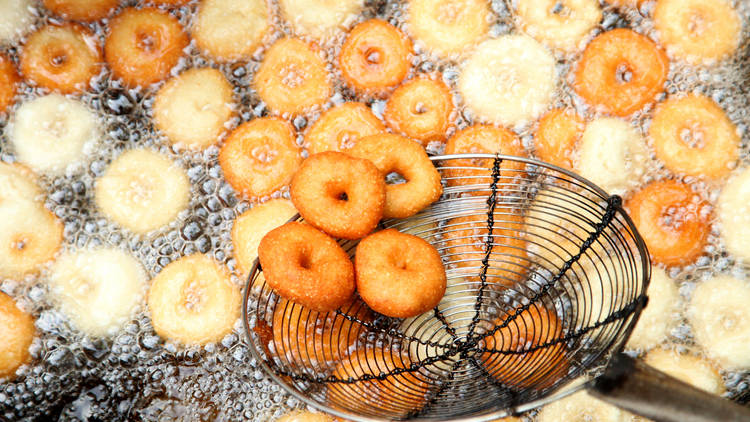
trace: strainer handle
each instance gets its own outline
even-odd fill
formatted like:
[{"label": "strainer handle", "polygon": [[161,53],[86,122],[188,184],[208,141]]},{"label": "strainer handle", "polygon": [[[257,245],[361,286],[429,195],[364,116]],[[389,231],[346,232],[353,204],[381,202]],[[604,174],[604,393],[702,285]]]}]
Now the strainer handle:
[{"label": "strainer handle", "polygon": [[738,404],[695,388],[624,354],[618,354],[612,359],[608,368],[603,375],[592,381],[588,387],[589,392],[598,398],[624,409],[659,422],[703,422],[724,421],[729,422],[750,421],[750,408]]}]

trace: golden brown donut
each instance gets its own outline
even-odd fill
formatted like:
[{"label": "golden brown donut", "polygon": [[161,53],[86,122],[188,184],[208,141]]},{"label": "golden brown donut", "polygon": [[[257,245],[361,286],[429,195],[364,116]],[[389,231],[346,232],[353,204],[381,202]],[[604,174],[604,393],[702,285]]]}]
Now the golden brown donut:
[{"label": "golden brown donut", "polygon": [[422,76],[411,80],[403,84],[394,91],[386,104],[384,118],[390,128],[399,133],[418,140],[424,145],[433,140],[443,141],[450,124],[451,115],[455,109],[451,92],[447,85],[440,80]]},{"label": "golden brown donut", "polygon": [[386,186],[383,175],[373,163],[366,159],[356,158],[340,152],[328,151],[312,155],[306,159],[292,179],[291,188],[291,199],[301,215],[309,224],[335,237],[350,239],[357,239],[365,236],[373,230],[383,216],[386,202]]},{"label": "golden brown donut", "polygon": [[261,240],[258,250],[260,263],[269,286],[282,297],[313,310],[325,312],[336,310],[350,301],[355,290],[354,268],[350,258],[334,239],[311,226],[300,222],[289,222],[271,231]]},{"label": "golden brown donut", "polygon": [[146,86],[159,81],[167,77],[170,71],[177,63],[189,41],[188,37],[179,22],[174,16],[155,8],[145,8],[141,9],[127,8],[109,22],[109,33],[105,42],[105,59],[113,73],[114,77],[122,79],[129,86]]},{"label": "golden brown donut", "polygon": [[59,25],[46,25],[29,36],[22,50],[20,60],[21,73],[36,84],[61,93],[72,93],[86,90],[89,82],[92,77],[99,73],[102,57],[98,44],[93,34],[84,27],[76,24]]},{"label": "golden brown donut", "polygon": [[66,19],[82,21],[94,21],[106,17],[118,6],[119,0],[43,0],[44,6],[55,14]]},{"label": "golden brown donut", "polygon": [[446,276],[440,255],[434,247],[418,236],[402,233],[394,229],[387,229],[370,235],[361,240],[356,249],[355,261],[356,283],[358,293],[371,309],[384,315],[399,318],[409,318],[423,313],[437,306],[445,293],[446,285]]},{"label": "golden brown donut", "polygon": [[420,144],[407,138],[398,135],[383,133],[361,138],[357,143],[348,153],[353,156],[369,160],[379,169],[384,179],[389,174],[393,172],[397,173],[405,179],[405,183],[393,184],[386,184],[386,203],[383,216],[387,218],[405,218],[414,215],[439,199],[442,193],[441,176]]},{"label": "golden brown donut", "polygon": [[31,316],[17,307],[15,302],[11,297],[0,291],[0,379],[13,376],[19,367],[30,360],[29,346],[31,345],[35,332],[34,321]]},{"label": "golden brown donut", "polygon": [[305,136],[305,141],[311,154],[327,151],[339,151],[351,148],[359,138],[380,133],[385,131],[385,127],[382,122],[365,104],[358,102],[349,102],[334,107],[324,112],[317,121],[313,123]]},{"label": "golden brown donut", "polygon": [[15,95],[17,91],[17,86],[20,79],[12,62],[8,56],[4,54],[0,54],[0,113],[3,113],[13,104]]},{"label": "golden brown donut", "polygon": [[573,154],[576,144],[583,134],[585,126],[584,120],[572,110],[558,109],[553,109],[540,119],[538,127],[534,137],[535,152],[539,159],[569,170],[573,170]]}]

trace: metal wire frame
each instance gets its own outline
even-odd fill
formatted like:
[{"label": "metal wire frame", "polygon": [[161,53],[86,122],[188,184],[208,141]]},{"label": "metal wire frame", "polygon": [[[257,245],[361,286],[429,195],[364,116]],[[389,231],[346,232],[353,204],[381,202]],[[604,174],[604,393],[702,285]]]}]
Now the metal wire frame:
[{"label": "metal wire frame", "polygon": [[[483,421],[530,409],[578,390],[582,384],[571,381],[597,375],[612,353],[621,351],[644,304],[650,271],[647,249],[617,197],[611,197],[590,182],[566,170],[531,159],[489,154],[462,154],[431,157],[443,177],[445,187],[442,199],[410,219],[383,221],[383,228],[395,228],[424,238],[441,253],[450,285],[442,302],[431,312],[405,320],[383,317],[372,312],[359,300],[328,315],[310,312],[275,295],[265,283],[257,260],[244,290],[243,313],[253,355],[271,377],[300,400],[341,417],[359,421],[402,419]],[[347,241],[341,245],[353,256],[357,242]]]}]

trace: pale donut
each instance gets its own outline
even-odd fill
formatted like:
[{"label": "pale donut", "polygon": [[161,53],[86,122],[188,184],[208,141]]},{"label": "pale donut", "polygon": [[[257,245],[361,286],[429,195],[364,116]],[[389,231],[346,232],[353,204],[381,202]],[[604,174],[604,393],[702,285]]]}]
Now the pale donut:
[{"label": "pale donut", "polygon": [[364,5],[364,0],[280,0],[279,5],[284,19],[290,22],[298,35],[309,35],[322,40],[331,37],[341,30],[345,29],[354,21]]},{"label": "pale donut", "polygon": [[478,46],[463,66],[458,83],[458,88],[466,104],[480,119],[510,127],[526,124],[540,116],[546,109],[552,98],[557,80],[554,57],[547,49],[532,38],[521,35],[506,35],[499,38],[485,41]]},{"label": "pale donut", "polygon": [[407,16],[408,32],[428,50],[442,56],[457,56],[479,42],[488,34],[492,15],[489,2],[482,0],[409,0]]},{"label": "pale donut", "polygon": [[656,369],[700,389],[716,395],[720,395],[724,393],[725,389],[723,380],[716,368],[704,359],[689,353],[680,353],[674,350],[669,350],[664,348],[661,348],[650,351],[645,357],[643,362],[651,366]]},{"label": "pale donut", "polygon": [[675,323],[679,312],[680,296],[677,286],[662,268],[653,267],[649,286],[646,293],[649,299],[647,305],[642,312],[636,325],[627,343],[627,348],[632,349],[647,350],[662,343]]},{"label": "pale donut", "polygon": [[205,148],[217,142],[220,135],[226,130],[226,126],[233,113],[232,86],[219,70],[208,68],[197,69],[192,68],[169,80],[158,91],[153,105],[155,126],[167,135],[171,143],[190,149],[200,149]]},{"label": "pale donut", "polygon": [[30,357],[29,348],[33,340],[35,334],[34,321],[32,317],[27,313],[18,308],[15,301],[9,296],[0,291],[0,381],[4,378],[11,378],[20,366],[29,361]]},{"label": "pale donut", "polygon": [[750,168],[745,168],[729,180],[722,190],[717,203],[717,214],[721,229],[723,243],[727,250],[736,257],[742,260],[750,261]]},{"label": "pale donut", "polygon": [[654,23],[660,42],[666,46],[668,52],[691,63],[706,62],[714,62],[731,54],[737,49],[740,39],[742,24],[739,14],[728,0],[658,0],[653,12]]},{"label": "pale donut", "polygon": [[114,334],[131,318],[135,310],[141,303],[145,292],[147,277],[142,265],[132,256],[119,250],[111,248],[95,250],[81,250],[66,252],[57,259],[51,269],[48,281],[53,300],[76,328],[93,337],[101,337]]},{"label": "pale donut", "polygon": [[38,185],[36,175],[30,170],[24,166],[16,163],[11,164],[0,162],[0,206],[21,201],[26,202],[32,202],[41,199],[42,191]]},{"label": "pale donut", "polygon": [[577,49],[583,40],[602,19],[602,12],[597,0],[519,0],[516,12],[521,21],[522,25],[527,33],[550,47],[568,51]]},{"label": "pale donut", "polygon": [[241,295],[238,287],[231,282],[228,271],[208,256],[201,254],[195,254],[178,259],[166,266],[153,280],[148,295],[148,307],[154,329],[161,337],[187,345],[202,345],[220,340],[231,331],[240,314]]},{"label": "pale donut", "polygon": [[24,103],[17,109],[12,123],[6,129],[10,143],[13,147],[18,160],[38,172],[53,175],[60,175],[81,162],[86,154],[92,151],[99,137],[99,123],[95,114],[86,108],[81,102],[54,93]]},{"label": "pale donut", "polygon": [[123,153],[110,164],[103,175],[96,180],[94,198],[97,206],[104,216],[131,231],[140,234],[145,234],[166,225],[177,217],[180,212],[187,208],[190,198],[190,184],[185,170],[168,158],[156,152],[144,149],[135,149]]},{"label": "pale donut", "polygon": [[204,0],[200,3],[191,34],[198,47],[211,57],[222,62],[233,61],[250,57],[260,45],[270,26],[270,15],[267,2],[263,0]]},{"label": "pale donut", "polygon": [[307,411],[294,411],[287,414],[276,420],[276,422],[334,422],[333,418],[325,414],[321,413],[315,413]]},{"label": "pale donut", "polygon": [[576,168],[580,175],[590,180],[611,194],[621,194],[636,186],[642,176],[646,173],[649,156],[648,150],[644,139],[630,124],[625,121],[614,118],[600,118],[589,123],[584,131],[580,142],[579,153],[579,158]]},{"label": "pale donut", "polygon": [[26,275],[35,273],[46,262],[51,260],[60,247],[63,235],[63,225],[57,217],[46,209],[39,203],[28,201],[18,201],[0,206],[0,278],[6,278],[21,279]]},{"label": "pale donut", "polygon": [[624,414],[621,410],[614,406],[608,404],[591,396],[586,391],[582,391],[551,403],[543,407],[537,415],[537,422],[587,421],[596,422],[622,422]]},{"label": "pale donut", "polygon": [[270,231],[289,221],[298,211],[289,199],[273,199],[264,203],[256,205],[243,213],[235,219],[231,234],[235,257],[237,261],[238,267],[243,276],[249,273],[258,254],[258,247],[262,238]]},{"label": "pale donut", "polygon": [[29,29],[33,21],[34,17],[31,11],[35,4],[30,0],[5,0],[0,2],[0,44],[10,42],[19,37]]},{"label": "pale donut", "polygon": [[696,341],[703,349],[708,357],[714,360],[727,370],[737,369],[744,370],[750,368],[750,326],[747,322],[750,318],[750,282],[723,275],[719,275],[711,279],[699,283],[693,294],[687,314]]}]

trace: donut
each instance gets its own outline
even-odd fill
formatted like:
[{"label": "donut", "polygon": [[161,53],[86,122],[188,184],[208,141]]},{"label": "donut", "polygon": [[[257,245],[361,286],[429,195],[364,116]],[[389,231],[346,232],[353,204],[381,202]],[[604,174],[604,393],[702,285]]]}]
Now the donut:
[{"label": "donut", "polygon": [[589,43],[585,49],[575,71],[575,81],[573,85],[575,92],[591,105],[613,115],[623,117],[631,114],[654,102],[657,95],[663,91],[669,68],[669,61],[665,53],[650,39],[629,29],[619,28],[602,33]]},{"label": "donut", "polygon": [[93,34],[82,26],[75,24],[67,24],[62,26],[52,25],[46,25],[29,36],[23,47],[20,58],[20,65],[21,73],[35,84],[60,93],[72,93],[86,90],[92,77],[98,74],[100,70],[100,65],[103,60],[98,44]]},{"label": "donut", "polygon": [[[445,150],[445,155],[456,154],[469,154],[478,153],[499,154],[517,156],[523,156],[527,155],[519,138],[512,132],[504,128],[488,125],[473,125],[455,133],[447,142]],[[445,163],[449,167],[445,170],[446,176],[450,178],[447,182],[449,186],[464,185],[475,185],[481,194],[487,194],[490,188],[493,159],[453,159]],[[526,166],[521,162],[502,162],[501,167],[501,176],[507,176],[512,177],[519,174]]]},{"label": "donut", "polygon": [[191,35],[199,49],[207,55],[220,62],[227,62],[250,58],[261,45],[264,37],[270,32],[271,24],[271,18],[268,3],[264,0],[202,0],[199,5],[191,32]]},{"label": "donut", "polygon": [[355,26],[349,33],[341,48],[339,59],[339,64],[344,81],[356,90],[362,92],[375,95],[380,95],[390,88],[395,87],[407,76],[411,66],[410,57],[412,50],[411,40],[397,28],[385,21],[378,19],[370,19]]},{"label": "donut", "polygon": [[386,185],[386,201],[383,216],[387,218],[406,218],[414,215],[439,199],[442,193],[441,177],[424,150],[419,144],[407,138],[398,135],[384,133],[361,138],[354,147],[347,152],[351,155],[371,161],[380,171],[384,180],[388,174],[395,172],[405,179],[404,183]]},{"label": "donut", "polygon": [[451,116],[455,110],[450,89],[440,80],[427,77],[417,77],[398,87],[392,94],[385,105],[384,118],[390,128],[396,132],[420,141],[424,145],[435,140],[444,142],[446,133],[451,123]]},{"label": "donut", "polygon": [[659,40],[673,56],[683,59],[691,63],[709,63],[714,62],[734,53],[739,44],[742,23],[739,14],[728,0],[659,0],[656,4],[653,13],[654,26],[657,32]]},{"label": "donut", "polygon": [[417,372],[403,372],[391,375],[394,371],[409,368],[411,364],[407,357],[403,356],[392,350],[379,347],[360,347],[349,358],[342,361],[333,372],[333,376],[346,381],[351,378],[356,380],[366,376],[384,377],[384,379],[359,380],[352,383],[332,383],[328,385],[327,398],[334,406],[365,415],[399,419],[420,409],[425,405],[428,386],[423,376]]},{"label": "donut", "polygon": [[57,176],[73,170],[82,163],[87,153],[91,151],[99,140],[101,130],[97,116],[80,101],[65,97],[59,94],[51,94],[35,98],[20,105],[16,110],[7,134],[18,160],[37,172]]},{"label": "donut", "polygon": [[[538,303],[532,303],[527,308],[520,311],[515,318],[493,334],[484,338],[484,346],[488,351],[480,355],[480,359],[489,374],[502,384],[510,387],[524,389],[542,389],[550,386],[567,373],[569,365],[565,355],[566,351],[564,342],[552,343],[563,338],[563,325],[554,311]],[[518,310],[514,309],[499,318],[493,323],[494,327],[502,325]],[[508,354],[495,353],[491,351],[510,352],[520,352],[536,347],[540,348],[529,352]]]},{"label": "donut", "polygon": [[703,176],[710,179],[721,179],[729,173],[738,160],[741,140],[736,127],[718,105],[710,98],[697,94],[690,94],[684,97],[672,97],[657,105],[649,131],[656,155],[670,171],[691,176]]},{"label": "donut", "polygon": [[355,20],[364,6],[364,0],[338,0],[333,2],[325,0],[280,0],[279,5],[283,18],[291,24],[296,34],[303,35],[308,35],[321,40],[332,39],[340,30],[345,29]]},{"label": "donut", "polygon": [[[318,370],[330,363],[335,364],[346,358],[352,347],[366,331],[363,326],[359,323],[332,312],[324,313],[316,312],[287,300],[281,299],[274,309],[272,322],[274,349],[276,353],[293,366],[300,367],[307,369]],[[350,306],[346,313],[360,321],[370,322],[372,318],[370,310],[361,303]]]},{"label": "donut", "polygon": [[268,195],[290,183],[293,175],[302,161],[301,152],[295,141],[294,127],[287,121],[274,117],[264,117],[245,122],[232,131],[227,138],[220,150],[218,160],[227,182],[244,197],[260,197]]},{"label": "donut", "polygon": [[726,391],[722,377],[714,366],[708,361],[700,357],[687,352],[681,353],[676,350],[671,350],[663,348],[659,348],[651,351],[643,359],[644,363],[666,374],[706,392],[716,395],[721,395]]},{"label": "donut", "polygon": [[671,328],[676,325],[680,302],[680,297],[677,285],[666,273],[663,269],[652,266],[651,277],[647,292],[649,300],[647,305],[643,310],[633,331],[627,343],[627,349],[647,350],[656,346],[663,342],[667,337]]},{"label": "donut", "polygon": [[54,262],[47,280],[53,301],[64,315],[71,321],[75,328],[92,337],[102,337],[114,334],[130,321],[137,307],[141,304],[147,285],[147,276],[141,264],[133,256],[113,248],[92,250],[77,250],[64,253]]},{"label": "donut", "polygon": [[107,16],[118,6],[119,0],[42,0],[44,6],[54,14],[70,20],[83,21],[89,22],[101,19]]},{"label": "donut", "polygon": [[435,308],[444,295],[446,288],[446,276],[440,255],[434,247],[419,237],[403,233],[393,229],[386,229],[370,235],[361,240],[356,249],[355,260],[356,286],[361,299],[373,310],[384,315],[397,318],[410,318]]},{"label": "donut", "polygon": [[540,119],[534,138],[535,153],[540,160],[547,162],[568,170],[573,170],[573,155],[578,141],[582,135],[586,124],[579,115],[571,110],[559,108],[550,111]]},{"label": "donut", "polygon": [[341,151],[351,148],[358,139],[365,136],[374,135],[385,131],[385,127],[381,120],[363,103],[355,102],[348,102],[334,107],[322,113],[319,119],[312,124],[304,137],[310,154],[315,154],[325,151]]},{"label": "donut", "polygon": [[41,266],[54,258],[62,243],[63,237],[63,223],[53,214],[43,207],[40,203],[28,201],[15,201],[11,203],[4,203],[0,208],[0,278],[9,278],[21,281],[25,276],[37,273]]},{"label": "donut", "polygon": [[294,411],[287,414],[276,420],[276,422],[334,422],[335,420],[331,417],[325,414],[321,413],[316,413],[305,411]]},{"label": "donut", "polygon": [[441,56],[455,57],[470,49],[474,45],[481,41],[489,32],[491,19],[493,18],[489,2],[482,0],[408,0],[407,19],[408,32],[429,51]]},{"label": "donut", "polygon": [[15,163],[12,164],[0,162],[0,206],[22,202],[34,202],[43,198],[43,193],[38,184],[37,176],[25,166]]},{"label": "donut", "polygon": [[250,272],[258,255],[258,247],[263,236],[273,229],[284,224],[297,214],[297,210],[289,199],[272,199],[264,203],[256,205],[244,212],[235,219],[231,233],[232,243],[239,270],[245,278]]},{"label": "donut", "polygon": [[13,0],[0,2],[0,43],[4,44],[12,42],[24,34],[31,26],[35,18],[32,12],[37,4],[31,0]]},{"label": "donut", "polygon": [[690,186],[681,182],[670,180],[652,182],[634,194],[626,203],[626,207],[638,231],[643,238],[654,261],[667,266],[682,265],[692,262],[703,252],[710,230],[710,223],[711,218],[709,205],[691,190]]},{"label": "donut", "polygon": [[180,213],[188,208],[190,200],[190,183],[185,170],[164,155],[147,149],[133,149],[124,153],[111,162],[102,175],[95,181],[94,192],[94,200],[99,211],[107,218],[121,226],[137,234],[145,234],[159,229],[177,218]]},{"label": "donut", "polygon": [[29,350],[35,334],[34,320],[32,316],[18,308],[15,301],[11,297],[0,291],[0,379],[13,377],[20,366],[28,362],[31,358]]},{"label": "donut", "polygon": [[747,280],[725,275],[718,275],[708,280],[698,283],[688,307],[687,316],[696,342],[705,352],[707,356],[726,370],[737,370],[744,371],[750,368],[750,328],[747,323],[750,313],[747,303],[750,298],[750,284]]},{"label": "donut", "polygon": [[160,337],[187,345],[202,345],[218,341],[231,332],[240,314],[241,295],[238,287],[231,282],[229,274],[225,268],[206,255],[194,254],[180,258],[164,267],[153,279],[147,298],[148,308],[154,330]]},{"label": "donut", "polygon": [[616,118],[602,117],[587,124],[580,141],[577,163],[574,168],[580,175],[588,179],[606,191],[613,194],[622,194],[636,186],[646,172],[650,157],[646,143],[642,136],[628,122]]},{"label": "donut", "polygon": [[254,78],[253,85],[260,97],[272,111],[281,114],[301,114],[316,106],[321,106],[331,95],[333,90],[324,59],[320,55],[319,47],[313,43],[307,43],[295,38],[284,38],[277,41],[267,50],[264,58]]},{"label": "donut", "polygon": [[556,400],[542,407],[537,416],[537,422],[580,421],[613,422],[637,422],[618,408],[594,397],[585,391],[581,391],[558,400]]},{"label": "donut", "polygon": [[5,54],[0,54],[0,114],[5,113],[8,108],[14,103],[14,101],[20,79],[11,59]]},{"label": "donut", "polygon": [[585,37],[598,25],[602,18],[602,13],[597,0],[567,0],[563,2],[556,0],[519,0],[516,11],[525,32],[540,41],[553,48],[569,51],[577,49]]},{"label": "donut", "polygon": [[313,155],[305,160],[293,177],[290,192],[293,203],[307,223],[337,238],[354,239],[362,238],[373,230],[383,216],[386,203],[386,186],[384,178],[379,169],[369,160],[353,157],[340,152],[328,151]]},{"label": "donut", "polygon": [[[511,210],[499,207],[494,210],[493,218],[492,247],[486,272],[486,282],[506,286],[510,286],[524,278],[529,262],[527,258],[527,243],[523,235],[525,229],[523,217]],[[478,211],[471,215],[465,215],[450,219],[445,226],[443,232],[444,246],[441,250],[448,263],[458,268],[460,273],[471,282],[481,282],[482,262],[486,255],[486,244],[489,233],[487,220],[489,209],[485,212]],[[478,197],[472,209],[481,209],[485,202]]]},{"label": "donut", "polygon": [[722,189],[717,202],[717,215],[723,244],[727,251],[741,261],[750,261],[750,169],[744,168],[731,178]]},{"label": "donut", "polygon": [[355,287],[354,267],[347,254],[335,240],[311,226],[300,222],[290,222],[268,232],[262,239],[258,248],[259,260],[268,285],[282,297],[315,311],[327,312],[335,310],[352,300]]},{"label": "donut", "polygon": [[131,7],[125,9],[110,21],[104,49],[104,57],[111,70],[114,77],[121,79],[127,86],[146,86],[162,80],[168,76],[171,70],[178,62],[189,42],[188,37],[177,19],[168,13],[154,8],[135,9]]},{"label": "donut", "polygon": [[524,125],[538,118],[547,108],[555,91],[557,79],[554,56],[541,44],[532,38],[524,35],[504,35],[498,38],[485,41],[477,46],[461,67],[458,83],[458,89],[465,103],[475,114],[478,119],[492,123],[511,127]]},{"label": "donut", "polygon": [[212,68],[192,68],[169,80],[157,91],[153,107],[153,116],[155,127],[165,133],[172,144],[191,149],[203,149],[217,142],[219,137],[224,131],[233,114],[233,87],[220,71]]}]

